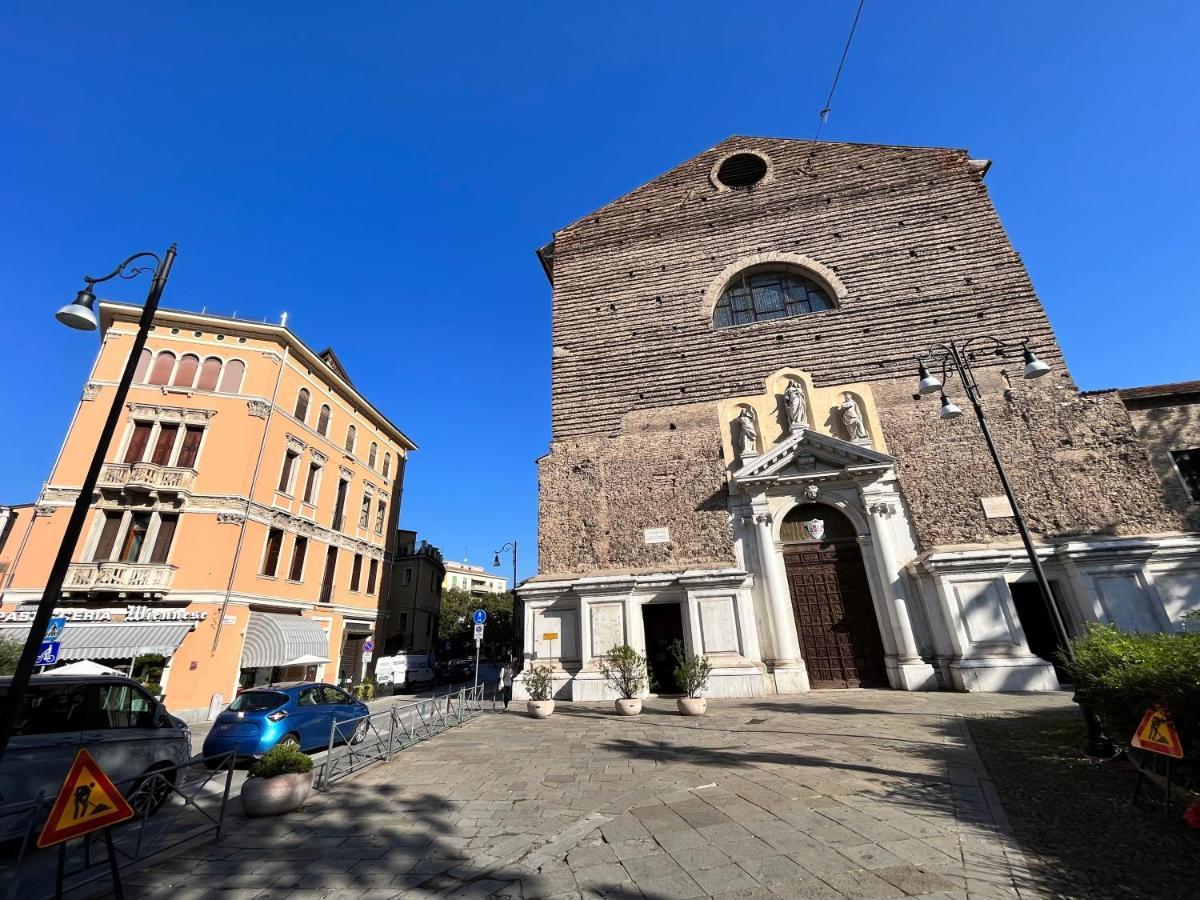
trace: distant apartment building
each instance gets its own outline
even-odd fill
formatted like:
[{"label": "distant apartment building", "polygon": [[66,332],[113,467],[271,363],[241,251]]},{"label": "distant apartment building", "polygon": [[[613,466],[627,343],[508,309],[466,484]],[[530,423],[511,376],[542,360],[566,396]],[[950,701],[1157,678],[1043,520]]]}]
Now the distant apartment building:
[{"label": "distant apartment building", "polygon": [[502,593],[508,590],[507,580],[503,577],[491,574],[481,566],[472,565],[465,562],[445,562],[446,571],[443,588],[462,590],[479,595],[493,593]]},{"label": "distant apartment building", "polygon": [[436,639],[446,567],[439,549],[425,541],[417,542],[417,531],[400,530],[397,535],[395,555],[385,613],[381,617],[380,635],[384,653],[389,655],[405,651],[427,652],[433,649]]},{"label": "distant apartment building", "polygon": [[[405,458],[415,445],[354,387],[333,351],[314,352],[285,327],[180,311],[159,311],[138,366],[121,424],[108,451],[91,514],[73,557],[57,609],[68,619],[62,643],[64,660],[89,658],[119,667],[146,653],[167,657],[161,680],[169,709],[188,720],[204,720],[242,688],[275,680],[357,678],[363,676],[362,643],[376,634],[382,592],[387,590]],[[23,640],[42,591],[136,331],[140,308],[105,301],[100,308],[101,348],[48,481],[34,506],[10,507],[0,548],[0,636]]]}]

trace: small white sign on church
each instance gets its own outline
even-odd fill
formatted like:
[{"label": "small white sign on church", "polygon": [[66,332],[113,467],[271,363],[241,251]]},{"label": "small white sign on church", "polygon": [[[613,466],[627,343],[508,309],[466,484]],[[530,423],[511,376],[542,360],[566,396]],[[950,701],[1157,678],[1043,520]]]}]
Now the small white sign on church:
[{"label": "small white sign on church", "polygon": [[670,533],[668,527],[656,527],[644,529],[644,541],[645,545],[670,543]]},{"label": "small white sign on church", "polygon": [[994,496],[990,497],[981,497],[980,500],[984,514],[986,519],[1007,518],[1013,517],[1014,514],[1011,505],[1006,496]]}]

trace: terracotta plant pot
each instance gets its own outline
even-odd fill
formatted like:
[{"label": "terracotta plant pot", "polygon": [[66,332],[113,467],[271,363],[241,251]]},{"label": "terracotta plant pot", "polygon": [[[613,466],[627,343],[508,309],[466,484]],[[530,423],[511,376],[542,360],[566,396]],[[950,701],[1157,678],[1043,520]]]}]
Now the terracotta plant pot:
[{"label": "terracotta plant pot", "polygon": [[706,698],[701,697],[699,698],[677,698],[677,705],[679,713],[684,716],[703,716],[706,712]]},{"label": "terracotta plant pot", "polygon": [[246,816],[257,817],[278,815],[295,810],[308,798],[312,790],[313,774],[311,773],[278,775],[271,778],[247,778],[241,787],[240,796],[243,810]]},{"label": "terracotta plant pot", "polygon": [[527,709],[528,713],[532,718],[541,719],[549,717],[554,712],[555,702],[553,699],[541,701],[529,700],[527,703]]},{"label": "terracotta plant pot", "polygon": [[639,697],[632,699],[619,699],[615,701],[617,713],[622,716],[635,716],[641,713],[642,705],[642,701]]}]

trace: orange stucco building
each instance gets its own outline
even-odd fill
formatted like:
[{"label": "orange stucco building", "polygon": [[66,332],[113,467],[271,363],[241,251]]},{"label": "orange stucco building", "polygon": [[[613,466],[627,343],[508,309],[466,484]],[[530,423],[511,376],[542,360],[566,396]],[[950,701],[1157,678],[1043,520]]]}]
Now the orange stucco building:
[{"label": "orange stucco building", "polygon": [[[91,515],[77,546],[58,608],[68,621],[62,644],[64,661],[88,658],[119,668],[148,653],[166,657],[161,682],[169,709],[189,721],[208,719],[243,686],[288,678],[359,679],[365,670],[362,642],[375,634],[382,593],[387,590],[405,461],[414,444],[354,388],[333,351],[314,352],[285,327],[187,312],[159,311],[140,362],[124,416],[107,453]],[[24,639],[136,332],[139,308],[105,301],[100,307],[101,348],[58,457],[36,505],[10,508],[0,549],[0,636]]]}]

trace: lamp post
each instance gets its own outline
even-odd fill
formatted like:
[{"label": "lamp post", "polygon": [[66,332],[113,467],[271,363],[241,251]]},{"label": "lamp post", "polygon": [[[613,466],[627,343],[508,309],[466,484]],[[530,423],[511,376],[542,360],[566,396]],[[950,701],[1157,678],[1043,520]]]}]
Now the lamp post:
[{"label": "lamp post", "polygon": [[[991,336],[976,336],[962,343],[936,344],[923,356],[918,357],[918,392],[924,395],[938,393],[940,401],[939,417],[948,421],[962,416],[962,409],[947,396],[944,387],[948,373],[956,372],[974,412],[1011,509],[1042,599],[1067,658],[1073,661],[1074,653],[1066,623],[1045,574],[1020,507],[1014,493],[990,430],[982,403],[982,395],[970,364],[971,348],[978,343],[990,344],[995,355],[1004,358],[1021,358],[1023,362],[1023,377],[1028,380],[1040,378],[1050,372],[1050,367],[1036,356],[1025,341],[1007,342]],[[1088,729],[1087,753],[1097,756],[1112,755],[1114,749],[1090,704],[1077,695],[1075,699],[1079,704]],[[932,374],[927,360],[935,369],[940,366],[941,379]]]},{"label": "lamp post", "polygon": [[[153,272],[153,277],[134,340],[94,452],[51,569],[0,714],[0,760],[7,748],[53,609],[60,599],[67,570],[90,509],[100,470],[119,421],[134,374],[177,252],[177,245],[172,244],[162,257],[149,251],[133,254],[120,263],[112,272],[100,277],[84,276],[85,287],[77,293],[75,300],[58,310],[56,317],[63,325],[80,330],[91,331],[97,328],[94,286],[116,278],[131,279],[144,272]],[[136,266],[132,265],[141,260],[148,261]]]},{"label": "lamp post", "polygon": [[523,658],[523,616],[519,615],[519,601],[516,593],[517,581],[517,563],[518,557],[517,544],[515,540],[504,544],[500,549],[494,552],[493,566],[498,568],[501,564],[500,554],[511,551],[513,572],[512,587],[513,613],[513,642],[510,654],[514,660]]}]

